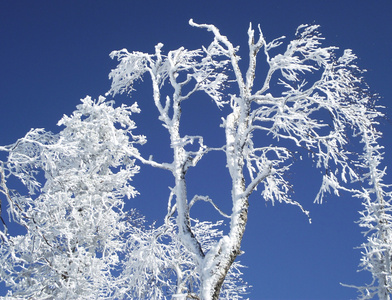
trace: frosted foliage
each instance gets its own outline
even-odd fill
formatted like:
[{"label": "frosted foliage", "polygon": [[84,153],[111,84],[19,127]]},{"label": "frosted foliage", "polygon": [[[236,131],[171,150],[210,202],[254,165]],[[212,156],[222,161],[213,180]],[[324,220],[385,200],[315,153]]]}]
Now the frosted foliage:
[{"label": "frosted foliage", "polygon": [[[139,170],[130,157],[136,150],[132,145],[144,143],[144,137],[131,134],[136,125],[130,118],[131,113],[139,112],[137,105],[114,108],[112,102],[105,102],[103,96],[94,102],[90,97],[86,97],[71,116],[65,116],[58,122],[65,128],[55,135],[39,130],[32,130],[23,138],[5,148],[9,152],[8,161],[1,164],[1,191],[6,197],[9,203],[9,212],[13,220],[25,228],[26,234],[14,236],[4,233],[1,248],[1,277],[14,291],[9,293],[9,298],[62,299],[86,299],[109,298],[117,288],[117,279],[113,274],[114,268],[119,262],[119,255],[125,251],[125,241],[123,237],[130,229],[132,224],[128,219],[133,218],[133,212],[123,213],[124,197],[134,197],[137,193],[129,181]],[[29,195],[12,194],[5,183],[13,177],[18,177],[29,189]],[[43,182],[42,188],[37,182]]]}]

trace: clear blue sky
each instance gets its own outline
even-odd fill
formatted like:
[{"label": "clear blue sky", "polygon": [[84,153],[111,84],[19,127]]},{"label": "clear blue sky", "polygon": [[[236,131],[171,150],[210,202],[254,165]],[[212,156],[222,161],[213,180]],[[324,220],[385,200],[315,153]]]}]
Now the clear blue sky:
[{"label": "clear blue sky", "polygon": [[[62,115],[71,113],[81,98],[90,95],[95,98],[109,90],[108,72],[117,65],[107,56],[112,50],[123,49],[153,52],[155,43],[163,42],[166,50],[180,47],[197,48],[210,43],[212,36],[208,32],[188,26],[188,20],[192,18],[199,23],[213,23],[234,43],[246,48],[248,23],[260,24],[268,41],[283,35],[292,37],[298,25],[306,23],[319,24],[327,44],[352,49],[359,57],[359,66],[368,70],[365,76],[372,89],[382,96],[380,103],[385,106],[388,119],[381,122],[380,129],[385,132],[383,143],[387,154],[386,164],[392,167],[391,151],[392,147],[391,103],[392,61],[392,0],[336,0],[232,1],[186,1],[115,0],[61,1],[21,1],[1,0],[0,8],[0,145],[9,144],[25,134],[30,128],[43,127],[54,131],[58,130],[55,125]],[[348,196],[339,198],[331,197],[322,205],[312,204],[317,188],[312,171],[304,173],[297,169],[292,174],[296,191],[295,196],[311,213],[313,224],[309,225],[307,218],[296,208],[278,204],[273,207],[256,194],[251,197],[249,223],[243,242],[244,255],[240,259],[246,266],[244,278],[253,286],[249,299],[354,299],[357,291],[339,286],[340,282],[359,285],[370,281],[369,274],[356,272],[361,251],[353,249],[364,241],[359,228],[354,222],[360,217],[357,212],[361,207],[359,201]],[[172,180],[167,174],[144,167],[134,183],[142,195],[129,204],[138,208],[150,221],[162,219],[165,211],[168,188]],[[141,133],[145,133],[151,142],[144,149],[145,153],[163,159],[169,155],[156,141],[167,144],[166,137],[155,117],[148,83],[140,84],[140,92],[134,93],[134,100],[139,102],[143,112],[137,119]],[[218,177],[219,168],[211,170],[206,168],[211,164],[225,161],[214,153],[201,164],[201,170],[189,175],[190,192],[209,192],[223,205],[229,194],[225,180]],[[197,118],[187,125],[190,130],[209,132],[220,121],[212,115],[218,112],[212,104],[202,103],[206,106],[189,104],[183,112]],[[222,138],[211,136],[212,143]],[[387,181],[392,183],[392,175],[387,175]],[[199,113],[207,115],[202,122]]]}]

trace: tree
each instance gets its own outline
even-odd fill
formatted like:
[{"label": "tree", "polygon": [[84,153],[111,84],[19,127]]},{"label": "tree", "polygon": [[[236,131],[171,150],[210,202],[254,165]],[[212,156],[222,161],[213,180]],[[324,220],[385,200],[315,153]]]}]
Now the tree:
[{"label": "tree", "polygon": [[[16,236],[2,235],[3,239],[1,250],[1,277],[16,291],[12,296],[40,299],[55,298],[62,299],[99,298],[111,296],[116,289],[116,279],[113,273],[126,244],[123,236],[130,233],[132,226],[141,221],[135,212],[123,212],[124,197],[134,197],[137,193],[130,182],[139,169],[130,158],[135,149],[134,144],[144,144],[144,137],[131,134],[136,125],[130,118],[131,113],[139,112],[137,105],[113,108],[113,102],[105,102],[105,97],[100,97],[96,102],[86,96],[71,117],[65,116],[58,123],[66,127],[57,135],[41,130],[32,130],[14,144],[0,149],[9,152],[8,162],[1,164],[1,191],[6,197],[10,206],[9,212],[14,220],[25,228],[26,233]],[[19,178],[28,189],[28,195],[15,194],[7,188],[7,180],[12,176]],[[41,189],[40,182],[45,184]]]},{"label": "tree", "polygon": [[360,226],[366,229],[363,236],[367,237],[367,241],[361,245],[363,249],[361,262],[360,264],[361,270],[368,270],[372,275],[373,279],[370,285],[362,286],[344,285],[355,288],[361,293],[360,299],[372,299],[377,295],[379,299],[389,299],[392,292],[392,268],[391,264],[392,252],[391,203],[391,196],[390,185],[383,183],[383,178],[386,173],[386,168],[380,171],[380,166],[383,159],[382,146],[379,145],[377,140],[381,137],[381,133],[376,130],[375,126],[378,123],[374,121],[374,116],[380,116],[380,113],[373,111],[371,117],[358,114],[353,122],[358,122],[358,126],[359,132],[363,146],[363,153],[356,165],[363,171],[363,175],[358,178],[362,183],[362,187],[354,192],[354,196],[363,199],[364,210],[360,212],[361,216],[359,223]]},{"label": "tree", "polygon": [[[291,184],[285,175],[296,161],[309,158],[322,171],[321,185],[315,201],[321,203],[327,193],[349,192],[363,199],[365,207],[360,225],[373,231],[364,247],[366,251],[362,263],[363,267],[373,273],[374,281],[370,287],[358,287],[363,294],[387,299],[390,292],[390,196],[381,180],[385,172],[378,169],[382,156],[377,141],[380,134],[375,130],[376,120],[380,115],[373,104],[374,98],[360,76],[362,71],[355,65],[355,55],[348,49],[339,57],[337,47],[324,47],[317,25],[300,25],[294,38],[280,54],[277,49],[283,44],[283,37],[267,43],[260,29],[257,41],[251,25],[248,31],[248,64],[244,67],[240,61],[239,50],[214,25],[198,24],[190,20],[190,25],[212,32],[213,40],[208,46],[192,51],[183,47],[163,53],[163,44],[158,44],[153,54],[123,50],[111,52],[111,58],[118,58],[119,64],[109,75],[112,85],[107,96],[133,92],[137,81],[147,74],[151,79],[153,99],[159,118],[169,135],[173,161],[159,162],[143,156],[135,146],[145,142],[145,137],[133,135],[134,124],[129,118],[131,112],[138,112],[137,105],[114,108],[102,98],[94,103],[87,97],[72,118],[64,117],[60,123],[67,126],[58,136],[36,129],[14,144],[0,149],[10,153],[8,161],[1,164],[1,190],[10,205],[9,211],[15,221],[26,227],[27,234],[12,238],[7,232],[2,233],[3,268],[2,275],[18,294],[36,297],[86,297],[87,293],[100,297],[147,299],[240,299],[245,290],[240,278],[240,265],[236,260],[241,253],[241,242],[247,223],[250,195],[259,190],[265,201],[288,203],[297,206],[308,215],[300,203],[291,198]],[[129,181],[138,170],[135,159],[144,164],[167,171],[173,176],[174,183],[168,196],[168,209],[162,225],[145,228],[137,216],[128,216],[123,210],[123,197],[137,194]],[[189,170],[196,167],[201,160],[212,151],[224,154],[231,183],[231,213],[223,212],[209,195],[188,196],[187,175]],[[204,136],[183,134],[182,118],[183,102],[193,100],[200,91],[208,95],[221,110],[225,141],[224,145],[206,145]],[[200,221],[191,216],[191,208],[198,201],[208,202],[222,217],[230,220],[226,232],[221,230],[222,221]],[[38,197],[11,195],[7,181],[12,174],[32,191],[38,189],[40,193]],[[43,286],[27,282],[23,272],[25,265],[29,277],[41,279]],[[256,67],[260,53],[264,54],[266,70],[259,71]],[[100,281],[91,280],[86,274],[91,274],[93,265],[97,266]],[[364,144],[363,153],[357,153],[354,142]],[[45,185],[39,189],[39,175],[45,175]],[[53,206],[63,214],[54,219]],[[38,252],[27,246],[36,244],[39,240]],[[120,275],[114,272],[115,267],[121,267]],[[26,258],[31,252],[39,255]],[[92,218],[87,223],[83,216]]]},{"label": "tree", "polygon": [[[292,200],[289,193],[291,186],[284,176],[291,166],[297,153],[305,151],[323,171],[321,187],[315,201],[321,202],[326,192],[354,191],[345,185],[359,179],[352,162],[356,156],[354,152],[348,150],[349,135],[355,136],[357,131],[364,135],[365,155],[361,157],[374,174],[376,165],[369,161],[373,153],[365,137],[373,130],[374,119],[380,115],[373,111],[372,98],[360,76],[361,71],[354,63],[356,56],[346,49],[341,57],[337,57],[337,47],[325,47],[321,45],[322,38],[316,25],[300,25],[296,33],[296,39],[290,42],[283,53],[272,55],[275,49],[283,43],[281,37],[267,44],[260,29],[258,40],[254,39],[254,31],[250,25],[248,32],[249,55],[247,68],[243,70],[240,65],[239,48],[235,46],[212,25],[195,23],[191,20],[190,25],[211,31],[215,40],[207,47],[192,52],[182,48],[161,55],[162,44],[156,45],[155,54],[149,54],[124,50],[112,52],[111,57],[117,57],[120,63],[109,75],[113,82],[110,92],[114,95],[133,90],[134,82],[147,73],[151,77],[154,103],[159,112],[159,119],[169,133],[174,160],[169,163],[161,163],[136,157],[143,163],[170,171],[175,179],[175,185],[169,198],[169,216],[176,211],[180,242],[194,254],[196,264],[200,267],[201,278],[199,299],[218,299],[222,283],[230,267],[241,252],[240,246],[247,222],[249,196],[258,188],[262,190],[261,194],[266,201],[277,201],[297,205],[305,212],[300,204]],[[225,155],[232,182],[232,211],[230,215],[230,231],[205,253],[191,227],[190,209],[195,201],[202,200],[210,202],[217,207],[209,197],[196,195],[192,200],[188,200],[185,180],[188,169],[195,166],[210,151],[222,151]],[[184,136],[180,135],[181,105],[198,91],[204,91],[220,107],[229,107],[229,112],[222,118],[225,131],[226,144],[210,147],[204,145],[202,136]],[[257,56],[262,49],[268,66],[265,77],[255,84]],[[262,145],[255,135],[272,136],[273,144]],[[164,94],[163,87],[167,82],[172,88],[171,96]],[[199,145],[198,150],[188,150],[195,140]],[[272,88],[272,84],[280,85],[279,94]],[[176,202],[172,205],[170,200],[174,197]],[[358,122],[359,115],[365,123]],[[230,91],[223,94],[223,87]],[[378,180],[373,177],[372,186]]]}]

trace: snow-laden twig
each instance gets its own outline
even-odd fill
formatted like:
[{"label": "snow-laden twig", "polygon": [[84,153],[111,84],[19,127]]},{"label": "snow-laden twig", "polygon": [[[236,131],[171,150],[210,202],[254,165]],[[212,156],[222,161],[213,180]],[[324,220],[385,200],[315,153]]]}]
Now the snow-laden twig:
[{"label": "snow-laden twig", "polygon": [[210,197],[207,196],[195,195],[192,199],[189,204],[189,208],[190,208],[198,201],[200,201],[209,202],[222,216],[226,218],[230,218],[230,216],[226,214],[222,211],[219,208],[213,201]]}]

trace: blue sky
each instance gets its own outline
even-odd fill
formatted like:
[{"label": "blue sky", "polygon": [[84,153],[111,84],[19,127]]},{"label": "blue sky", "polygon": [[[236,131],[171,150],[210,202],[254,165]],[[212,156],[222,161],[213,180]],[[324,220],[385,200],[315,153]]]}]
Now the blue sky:
[{"label": "blue sky", "polygon": [[[123,49],[152,52],[156,43],[163,42],[167,51],[182,46],[192,49],[209,44],[212,37],[210,33],[188,26],[188,20],[192,18],[199,23],[213,23],[234,43],[246,49],[248,23],[260,24],[266,38],[270,40],[283,35],[293,37],[297,26],[306,23],[319,24],[326,39],[325,44],[352,49],[359,57],[358,66],[368,70],[365,77],[372,89],[381,95],[380,104],[386,106],[387,119],[381,121],[380,128],[385,134],[382,143],[386,148],[386,165],[392,166],[391,151],[392,145],[391,104],[392,36],[391,0],[365,1],[361,0],[233,1],[186,1],[117,0],[107,1],[20,1],[2,0],[0,6],[0,145],[10,144],[32,128],[43,127],[57,132],[56,124],[63,114],[70,114],[81,99],[88,95],[95,98],[107,91],[111,85],[107,75],[117,64],[108,57],[111,50]],[[318,187],[314,178],[314,170],[310,164],[309,173],[304,173],[301,167],[292,172],[296,190],[294,198],[310,210],[313,224],[295,207],[266,204],[257,193],[251,197],[249,221],[243,242],[244,255],[240,259],[246,266],[244,278],[253,286],[249,299],[354,299],[357,291],[340,286],[340,282],[359,285],[370,281],[369,274],[356,272],[361,252],[352,248],[360,245],[363,240],[359,227],[354,223],[359,217],[360,202],[345,195],[339,199],[330,195],[322,205],[312,204]],[[135,181],[135,186],[142,194],[129,204],[139,209],[150,221],[161,220],[164,215],[170,177],[163,172],[144,167]],[[150,141],[142,151],[163,160],[170,155],[160,144],[168,145],[164,131],[155,119],[150,90],[146,81],[138,86],[139,91],[132,94],[132,102],[137,100],[143,111],[137,119],[141,133],[145,133]],[[229,193],[224,176],[219,176],[225,167],[207,168],[214,164],[225,163],[219,154],[212,154],[200,163],[200,170],[189,175],[189,192],[210,193],[224,205]],[[219,111],[204,98],[201,105],[191,103],[184,108],[184,118],[188,115],[187,129],[209,134],[219,123]],[[213,134],[209,136],[210,142],[219,142],[222,138]],[[202,217],[206,207],[200,206],[194,211]],[[392,176],[388,174],[386,180],[392,183]]]}]

